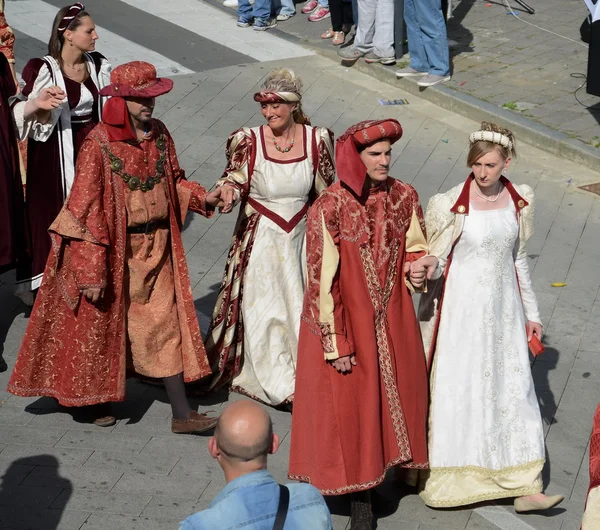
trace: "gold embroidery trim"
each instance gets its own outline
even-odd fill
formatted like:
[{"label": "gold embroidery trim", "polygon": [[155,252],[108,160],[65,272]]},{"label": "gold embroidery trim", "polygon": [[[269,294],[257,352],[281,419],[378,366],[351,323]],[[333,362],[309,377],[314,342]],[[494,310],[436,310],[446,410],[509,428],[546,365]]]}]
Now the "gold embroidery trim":
[{"label": "gold embroidery trim", "polygon": [[[420,496],[427,505],[433,507],[447,508],[468,505],[494,499],[519,497],[538,493],[542,491],[542,484],[541,479],[536,478],[531,486],[526,486],[516,489],[504,489],[499,486],[497,491],[468,496],[449,500],[436,500],[424,490],[419,493]],[[546,459],[539,459],[525,464],[517,465],[495,470],[477,466],[462,466],[438,468],[430,469],[427,481],[431,481],[437,476],[441,475],[464,474],[474,473],[491,478],[509,475],[520,472],[529,471],[539,467],[541,472]]]},{"label": "gold embroidery trim", "polygon": [[367,244],[360,245],[360,254],[365,273],[370,296],[376,313],[375,325],[376,331],[376,338],[380,367],[386,394],[389,403],[392,422],[399,452],[399,462],[412,460],[409,440],[398,392],[394,379],[387,334],[387,327],[386,310],[396,279],[396,265],[399,249],[399,244],[395,242],[390,256],[384,289],[381,289],[372,253]]},{"label": "gold embroidery trim", "polygon": [[[428,468],[428,464],[405,464],[401,457],[399,457],[388,463],[384,468],[382,475],[372,481],[356,484],[344,486],[334,489],[320,489],[322,495],[330,496],[333,495],[340,495],[374,488],[383,482],[388,471],[393,467],[399,465],[403,468],[418,469],[424,470]],[[288,479],[312,484],[311,478],[307,476],[288,474]]]}]

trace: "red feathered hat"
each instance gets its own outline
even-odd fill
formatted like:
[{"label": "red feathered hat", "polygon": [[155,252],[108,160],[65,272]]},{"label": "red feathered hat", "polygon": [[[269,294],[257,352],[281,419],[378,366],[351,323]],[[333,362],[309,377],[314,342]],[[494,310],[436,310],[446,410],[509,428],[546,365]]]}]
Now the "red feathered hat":
[{"label": "red feathered hat", "polygon": [[358,152],[358,147],[367,146],[382,140],[387,139],[392,144],[401,138],[403,133],[400,123],[394,119],[387,119],[383,120],[369,120],[361,122],[349,128],[343,135],[338,138],[335,154],[337,172],[339,180],[345,184],[358,196],[362,195],[363,186],[366,178],[366,167],[362,161]]}]

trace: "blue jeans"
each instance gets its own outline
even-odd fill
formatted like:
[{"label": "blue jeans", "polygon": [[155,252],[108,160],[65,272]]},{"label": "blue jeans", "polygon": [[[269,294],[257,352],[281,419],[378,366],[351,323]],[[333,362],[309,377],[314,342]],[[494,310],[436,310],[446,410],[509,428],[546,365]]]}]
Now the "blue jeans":
[{"label": "blue jeans", "polygon": [[293,0],[273,0],[273,8],[277,14],[288,15],[294,15],[296,12],[295,5]]},{"label": "blue jeans", "polygon": [[410,55],[410,66],[416,70],[442,76],[450,75],[449,53],[445,20],[441,6],[441,0],[405,0],[404,9],[404,18],[407,29],[408,46]]},{"label": "blue jeans", "polygon": [[253,18],[266,21],[270,18],[271,12],[271,0],[255,0],[254,6],[250,5],[249,0],[238,0],[238,17],[248,22]]}]

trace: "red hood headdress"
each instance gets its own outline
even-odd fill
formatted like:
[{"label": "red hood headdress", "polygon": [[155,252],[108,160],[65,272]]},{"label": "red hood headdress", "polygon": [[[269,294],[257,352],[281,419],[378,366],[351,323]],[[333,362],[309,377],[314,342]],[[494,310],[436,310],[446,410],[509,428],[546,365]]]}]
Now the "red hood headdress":
[{"label": "red hood headdress", "polygon": [[168,93],[173,88],[173,81],[166,78],[158,78],[155,67],[149,63],[141,61],[134,61],[116,67],[111,73],[111,84],[101,89],[100,95],[112,97],[104,106],[102,114],[102,120],[108,127],[111,141],[120,141],[136,139],[136,135],[132,129],[124,97],[153,98]]},{"label": "red hood headdress", "polygon": [[351,127],[338,138],[335,153],[336,167],[339,180],[348,186],[358,196],[362,195],[363,188],[366,177],[366,167],[362,161],[358,152],[358,146],[366,146],[387,138],[393,144],[402,137],[402,128],[399,122],[393,118],[384,120],[369,120],[361,122]]}]

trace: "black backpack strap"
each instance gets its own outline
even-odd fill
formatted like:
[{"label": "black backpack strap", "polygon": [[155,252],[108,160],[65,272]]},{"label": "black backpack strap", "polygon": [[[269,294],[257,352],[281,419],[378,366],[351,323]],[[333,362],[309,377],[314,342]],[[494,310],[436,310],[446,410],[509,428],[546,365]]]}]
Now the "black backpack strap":
[{"label": "black backpack strap", "polygon": [[280,492],[279,501],[277,512],[274,525],[272,530],[283,530],[288,511],[290,494],[289,489],[285,486],[279,485]]}]

